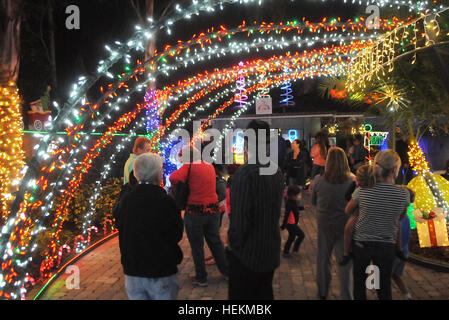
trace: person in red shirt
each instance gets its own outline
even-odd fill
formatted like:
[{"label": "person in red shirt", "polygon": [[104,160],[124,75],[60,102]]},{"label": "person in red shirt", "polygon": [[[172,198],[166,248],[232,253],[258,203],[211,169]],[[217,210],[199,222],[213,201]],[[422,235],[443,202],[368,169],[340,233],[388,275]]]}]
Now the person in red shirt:
[{"label": "person in red shirt", "polygon": [[[191,247],[192,256],[194,261],[196,276],[192,280],[192,284],[198,286],[203,287],[207,286],[207,274],[205,265],[204,248],[204,239],[205,239],[217,264],[219,270],[227,279],[228,273],[228,264],[225,255],[224,246],[219,235],[220,215],[218,203],[218,198],[216,190],[216,176],[214,166],[201,160],[201,162],[189,164],[185,164],[170,176],[170,181],[173,186],[179,182],[188,182],[190,191],[184,218],[187,236]],[[190,175],[188,181],[186,181],[190,165],[191,167]]]}]

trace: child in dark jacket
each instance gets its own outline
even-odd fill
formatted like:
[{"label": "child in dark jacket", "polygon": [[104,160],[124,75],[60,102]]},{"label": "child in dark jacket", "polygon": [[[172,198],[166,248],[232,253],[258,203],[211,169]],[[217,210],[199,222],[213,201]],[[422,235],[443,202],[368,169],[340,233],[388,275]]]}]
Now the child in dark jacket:
[{"label": "child in dark jacket", "polygon": [[300,229],[298,225],[299,219],[299,211],[304,209],[300,202],[301,202],[301,194],[300,196],[301,189],[297,185],[293,185],[288,187],[287,192],[287,198],[286,203],[283,223],[281,227],[282,230],[288,229],[289,236],[284,248],[284,257],[289,257],[291,245],[294,244],[293,252],[297,253],[299,250],[301,244],[305,237],[304,232]]}]

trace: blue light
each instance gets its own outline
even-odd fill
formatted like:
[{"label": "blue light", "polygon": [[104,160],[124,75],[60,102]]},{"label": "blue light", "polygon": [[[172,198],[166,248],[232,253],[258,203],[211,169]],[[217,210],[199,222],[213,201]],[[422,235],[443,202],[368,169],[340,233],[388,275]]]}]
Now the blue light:
[{"label": "blue light", "polygon": [[292,142],[298,139],[298,131],[296,130],[290,130],[288,133],[288,140],[289,138],[290,142]]}]

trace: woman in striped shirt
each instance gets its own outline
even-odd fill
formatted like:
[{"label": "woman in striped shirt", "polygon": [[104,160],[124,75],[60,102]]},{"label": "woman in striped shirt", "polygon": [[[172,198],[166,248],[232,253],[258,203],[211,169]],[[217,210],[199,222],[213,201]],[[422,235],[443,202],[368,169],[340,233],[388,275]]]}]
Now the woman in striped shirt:
[{"label": "woman in striped shirt", "polygon": [[373,288],[377,289],[379,300],[392,300],[391,285],[391,274],[396,252],[396,244],[399,222],[406,212],[410,202],[409,191],[394,184],[401,167],[401,161],[399,155],[393,150],[380,151],[375,159],[372,172],[377,184],[372,188],[362,188],[355,192],[352,198],[359,204],[359,218],[355,226],[353,251],[354,257],[353,269],[354,283],[354,299],[359,300],[366,300],[366,287],[367,269],[372,261],[374,265],[374,283]]}]

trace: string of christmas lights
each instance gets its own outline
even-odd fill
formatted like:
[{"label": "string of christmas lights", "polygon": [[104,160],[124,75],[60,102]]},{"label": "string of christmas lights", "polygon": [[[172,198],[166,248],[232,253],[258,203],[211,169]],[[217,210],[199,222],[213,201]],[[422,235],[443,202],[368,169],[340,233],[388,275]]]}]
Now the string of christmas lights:
[{"label": "string of christmas lights", "polygon": [[[365,88],[368,83],[375,78],[378,79],[385,76],[387,72],[392,72],[394,69],[394,62],[402,55],[409,51],[415,52],[411,63],[416,63],[416,58],[417,50],[436,43],[440,31],[439,24],[437,20],[440,14],[448,10],[449,8],[445,8],[435,14],[430,14],[424,15],[405,24],[397,27],[393,30],[388,32],[372,45],[364,50],[352,60],[348,67],[349,68],[346,86],[349,91],[354,91]],[[430,18],[430,22],[426,22],[426,18]]]}]

